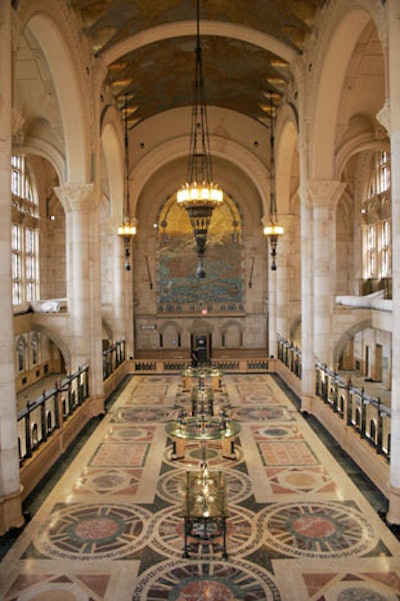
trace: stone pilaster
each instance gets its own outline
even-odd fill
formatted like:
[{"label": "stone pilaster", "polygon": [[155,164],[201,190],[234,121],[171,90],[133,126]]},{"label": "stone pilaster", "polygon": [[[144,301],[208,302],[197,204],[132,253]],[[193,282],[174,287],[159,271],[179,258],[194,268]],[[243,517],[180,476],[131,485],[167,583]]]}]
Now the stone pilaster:
[{"label": "stone pilaster", "polygon": [[12,70],[11,47],[11,3],[7,0],[0,0],[0,54],[1,58],[0,81],[0,198],[0,309],[2,318],[0,322],[0,432],[0,536],[11,528],[23,526],[24,520],[22,513],[21,490],[19,472],[18,439],[17,430],[17,408],[15,384],[14,342],[13,325],[11,259],[11,142]]}]

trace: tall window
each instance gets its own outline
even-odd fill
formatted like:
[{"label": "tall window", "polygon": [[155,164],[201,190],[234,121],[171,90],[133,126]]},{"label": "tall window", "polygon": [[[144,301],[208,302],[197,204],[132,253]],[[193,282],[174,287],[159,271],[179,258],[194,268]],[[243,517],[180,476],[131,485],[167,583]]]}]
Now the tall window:
[{"label": "tall window", "polygon": [[36,191],[33,183],[34,181],[29,171],[25,155],[12,156],[11,165],[12,218],[12,263],[13,301],[14,305],[37,300],[39,293],[39,235],[39,215]]},{"label": "tall window", "polygon": [[386,192],[390,187],[390,167],[388,155],[387,151],[382,151],[378,156],[378,166],[377,170],[378,174],[378,192],[381,193]]},{"label": "tall window", "polygon": [[391,223],[389,219],[382,221],[382,275],[386,277],[387,276],[391,275]]},{"label": "tall window", "polygon": [[367,245],[368,251],[367,250],[368,261],[368,276],[373,278],[376,274],[376,259],[375,261],[376,253],[376,244],[375,225],[368,225],[368,232]]},{"label": "tall window", "polygon": [[364,226],[363,249],[364,262],[363,273],[363,278],[375,278],[379,280],[383,278],[390,278],[392,273],[392,249],[391,226],[391,199],[390,176],[390,154],[386,151],[376,151],[371,157],[369,171],[366,175],[366,194],[361,209]]}]

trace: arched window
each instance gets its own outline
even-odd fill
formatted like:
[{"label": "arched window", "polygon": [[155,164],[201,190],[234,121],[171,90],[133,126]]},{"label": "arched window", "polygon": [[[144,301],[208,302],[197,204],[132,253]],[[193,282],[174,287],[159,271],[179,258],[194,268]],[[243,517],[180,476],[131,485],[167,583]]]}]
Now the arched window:
[{"label": "arched window", "polygon": [[33,334],[31,341],[31,354],[32,366],[33,366],[39,363],[39,338],[38,334]]},{"label": "arched window", "polygon": [[22,336],[18,339],[16,348],[17,364],[17,372],[20,373],[25,371],[26,369],[26,343],[25,339]]},{"label": "arched window", "polygon": [[39,296],[39,210],[34,179],[24,155],[14,155],[11,160],[12,222],[12,268],[13,290],[13,304],[15,305],[36,300]]}]

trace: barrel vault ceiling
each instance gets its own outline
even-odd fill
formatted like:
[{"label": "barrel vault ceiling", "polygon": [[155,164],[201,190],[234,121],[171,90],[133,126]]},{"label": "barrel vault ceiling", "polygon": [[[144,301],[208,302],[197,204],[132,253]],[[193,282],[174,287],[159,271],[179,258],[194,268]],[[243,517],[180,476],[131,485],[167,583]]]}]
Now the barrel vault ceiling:
[{"label": "barrel vault ceiling", "polygon": [[[104,58],[107,65],[107,82],[120,106],[127,97],[130,107],[130,121],[133,125],[167,110],[190,105],[193,97],[196,0],[71,0],[72,7],[80,13],[83,30],[90,39],[96,55]],[[271,96],[276,103],[291,81],[289,61],[303,51],[306,38],[311,31],[317,14],[326,0],[200,0],[200,31],[207,104],[240,112],[262,123],[268,122],[268,109]]]}]

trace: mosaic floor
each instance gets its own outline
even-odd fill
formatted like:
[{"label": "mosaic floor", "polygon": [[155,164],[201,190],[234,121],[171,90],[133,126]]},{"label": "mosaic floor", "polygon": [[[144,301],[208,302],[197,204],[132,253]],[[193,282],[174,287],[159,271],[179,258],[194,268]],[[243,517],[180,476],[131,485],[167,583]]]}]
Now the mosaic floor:
[{"label": "mosaic floor", "polygon": [[227,520],[227,559],[223,559],[220,530],[212,526],[205,537],[192,535],[189,558],[183,558],[184,530],[182,514],[183,486],[187,469],[199,470],[201,450],[196,442],[189,443],[183,459],[171,459],[172,445],[164,430],[166,422],[177,417],[182,408],[190,410],[190,394],[184,391],[179,376],[136,376],[129,380],[111,409],[1,563],[0,568],[0,599],[10,601],[400,601],[400,544],[294,407],[271,375],[225,375],[222,390],[215,393],[215,412],[224,409],[242,424],[232,459],[224,459],[218,442],[208,444],[207,462],[210,469],[224,470],[229,502],[229,516]]}]

